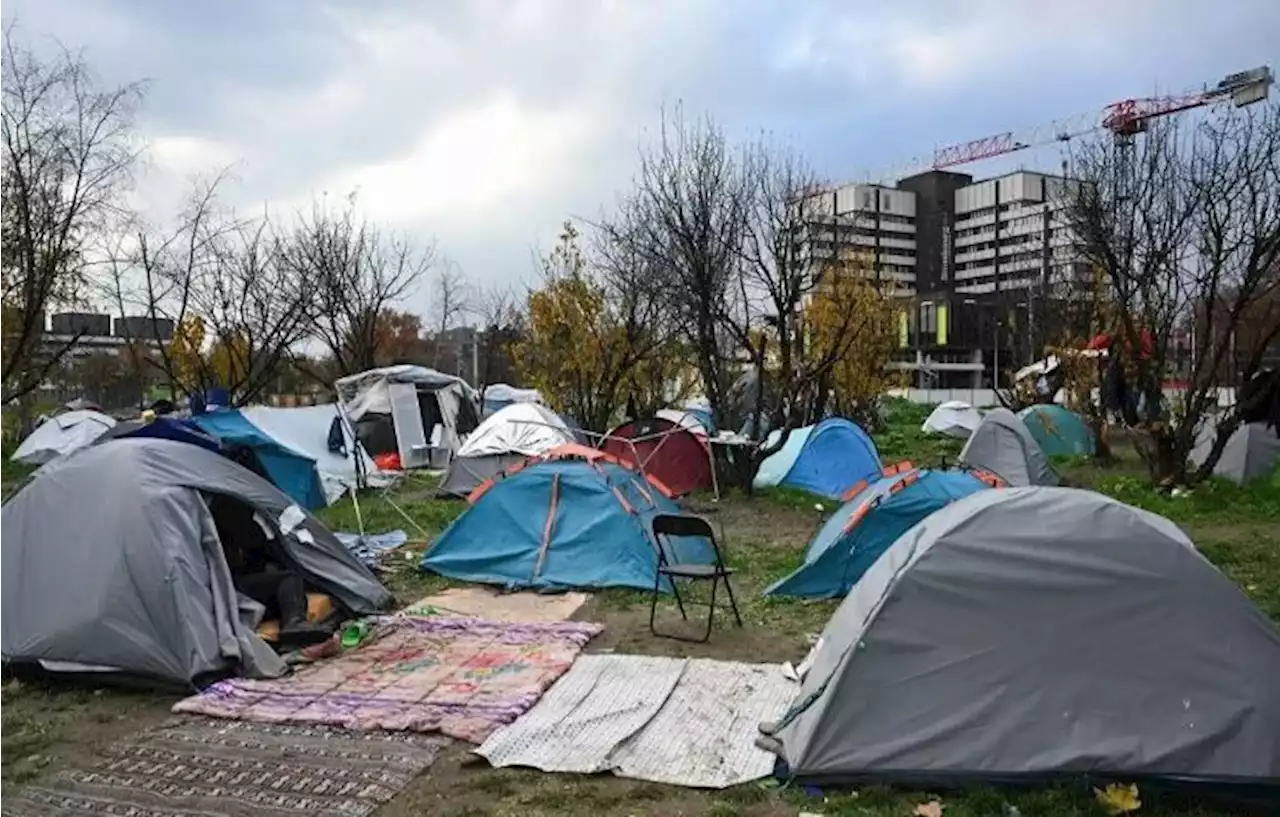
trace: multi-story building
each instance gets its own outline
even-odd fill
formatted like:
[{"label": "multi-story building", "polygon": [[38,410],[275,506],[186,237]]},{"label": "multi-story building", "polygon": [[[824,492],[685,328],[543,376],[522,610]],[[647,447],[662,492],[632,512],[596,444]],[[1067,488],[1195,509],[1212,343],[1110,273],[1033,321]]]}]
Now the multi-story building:
[{"label": "multi-story building", "polygon": [[1020,171],[977,182],[967,174],[931,170],[902,180],[893,188],[868,184],[852,184],[819,194],[806,234],[806,253],[816,264],[832,259],[855,260],[867,276],[891,282],[893,295],[901,300],[900,352],[893,366],[911,373],[915,386],[976,387],[992,384],[997,372],[1019,367],[1038,355],[1036,325],[1049,311],[1046,307],[1089,276],[1063,214],[1074,181],[1060,176]]},{"label": "multi-story building", "polygon": [[869,184],[850,184],[820,194],[808,202],[806,215],[807,227],[801,246],[805,258],[815,265],[827,265],[834,261],[849,263],[865,275],[890,284],[896,297],[910,297],[916,288],[916,198],[913,192]]}]

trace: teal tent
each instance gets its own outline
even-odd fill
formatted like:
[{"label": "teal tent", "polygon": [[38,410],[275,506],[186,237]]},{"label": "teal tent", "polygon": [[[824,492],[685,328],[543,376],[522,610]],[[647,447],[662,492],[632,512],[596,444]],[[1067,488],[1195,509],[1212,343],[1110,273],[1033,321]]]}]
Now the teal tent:
[{"label": "teal tent", "polygon": [[1093,455],[1095,448],[1094,434],[1080,416],[1058,405],[1046,404],[1037,404],[1024,409],[1017,414],[1046,455]]},{"label": "teal tent", "polygon": [[857,493],[836,511],[809,544],[801,567],[765,590],[764,594],[830,598],[843,598],[871,566],[901,535],[938,509],[987,487],[983,481],[964,471],[909,470],[880,478]]},{"label": "teal tent", "polygon": [[326,494],[314,459],[282,444],[247,419],[237,409],[225,409],[198,415],[192,418],[191,423],[223,444],[230,456],[260,474],[304,508],[315,509],[327,506]]},{"label": "teal tent", "polygon": [[[679,507],[637,472],[600,455],[595,460],[557,459],[530,464],[489,481],[469,509],[454,521],[422,558],[422,568],[453,578],[520,589],[555,591],[577,588],[627,587],[652,591],[656,575],[658,546],[651,528],[652,517],[660,513],[680,513]],[[671,541],[668,559],[681,563],[710,564],[715,559],[709,543],[701,538],[681,538]]]}]

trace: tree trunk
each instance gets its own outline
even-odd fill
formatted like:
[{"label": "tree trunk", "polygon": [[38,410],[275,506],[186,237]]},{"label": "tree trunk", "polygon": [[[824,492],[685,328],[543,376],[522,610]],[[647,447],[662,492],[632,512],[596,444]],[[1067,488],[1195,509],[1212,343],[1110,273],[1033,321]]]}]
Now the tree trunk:
[{"label": "tree trunk", "polygon": [[1158,488],[1166,490],[1178,485],[1186,484],[1186,460],[1176,456],[1176,438],[1166,426],[1157,427],[1131,427],[1130,431],[1135,448],[1147,466],[1151,481]]}]

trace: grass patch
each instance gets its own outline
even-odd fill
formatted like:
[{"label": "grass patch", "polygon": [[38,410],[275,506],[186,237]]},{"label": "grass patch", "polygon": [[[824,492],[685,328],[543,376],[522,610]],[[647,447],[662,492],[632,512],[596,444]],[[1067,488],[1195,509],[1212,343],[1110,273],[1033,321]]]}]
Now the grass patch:
[{"label": "grass patch", "polygon": [[887,465],[907,460],[918,466],[936,467],[955,465],[964,441],[942,435],[923,432],[921,427],[935,406],[915,404],[902,399],[888,399],[886,403],[886,426],[872,435],[882,462]]}]

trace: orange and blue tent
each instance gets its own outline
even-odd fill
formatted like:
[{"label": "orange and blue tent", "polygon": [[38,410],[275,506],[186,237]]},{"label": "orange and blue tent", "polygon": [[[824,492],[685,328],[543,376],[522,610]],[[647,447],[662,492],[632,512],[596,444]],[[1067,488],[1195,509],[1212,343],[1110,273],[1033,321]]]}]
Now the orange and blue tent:
[{"label": "orange and blue tent", "polygon": [[955,501],[992,485],[992,477],[963,471],[942,471],[914,469],[908,464],[886,468],[878,479],[857,484],[846,493],[844,503],[822,527],[807,547],[804,563],[791,574],[767,588],[764,594],[808,597],[843,598],[860,578],[899,537],[935,511]]},{"label": "orange and blue tent", "polygon": [[[477,488],[470,498],[470,507],[446,530],[422,558],[421,567],[447,577],[520,589],[556,591],[578,588],[627,587],[653,589],[660,547],[650,528],[654,515],[681,511],[654,482],[602,452],[588,450],[588,457],[561,455],[530,461]],[[715,558],[710,544],[702,538],[686,537],[663,542],[669,562],[708,564]]]}]

